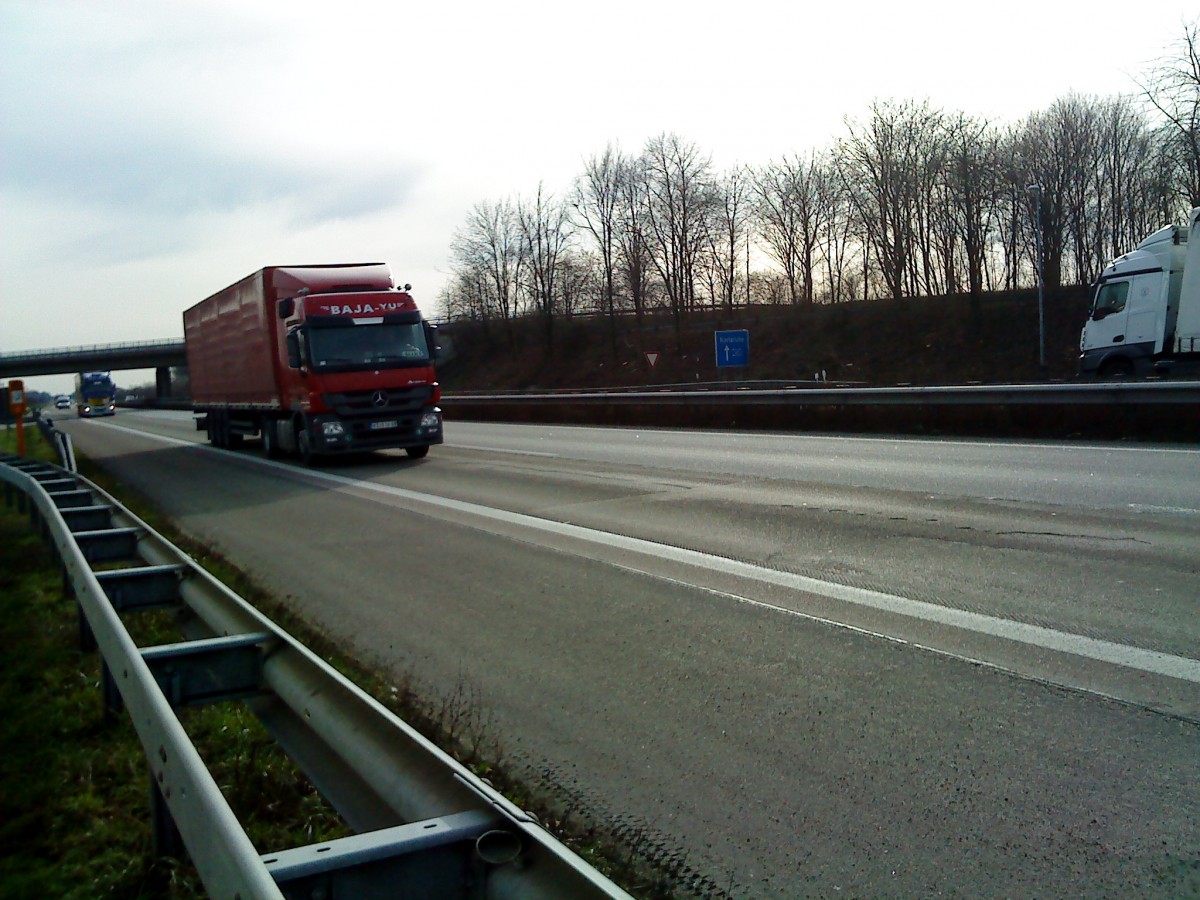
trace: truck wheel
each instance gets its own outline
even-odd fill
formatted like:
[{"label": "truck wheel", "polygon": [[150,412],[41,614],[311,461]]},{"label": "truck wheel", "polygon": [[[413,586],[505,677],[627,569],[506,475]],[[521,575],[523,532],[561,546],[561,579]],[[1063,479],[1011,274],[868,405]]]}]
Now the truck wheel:
[{"label": "truck wheel", "polygon": [[1122,380],[1134,377],[1135,371],[1132,362],[1126,359],[1117,359],[1109,362],[1104,365],[1100,372],[1100,378],[1107,380]]},{"label": "truck wheel", "polygon": [[296,447],[301,460],[304,465],[309,467],[314,466],[317,454],[313,453],[310,433],[304,422],[301,420],[296,423]]},{"label": "truck wheel", "polygon": [[276,459],[282,456],[278,441],[278,436],[276,431],[277,423],[272,419],[265,419],[261,426],[263,453],[269,459]]},{"label": "truck wheel", "polygon": [[413,459],[420,459],[426,457],[429,451],[429,446],[407,447],[406,452],[409,457]]}]

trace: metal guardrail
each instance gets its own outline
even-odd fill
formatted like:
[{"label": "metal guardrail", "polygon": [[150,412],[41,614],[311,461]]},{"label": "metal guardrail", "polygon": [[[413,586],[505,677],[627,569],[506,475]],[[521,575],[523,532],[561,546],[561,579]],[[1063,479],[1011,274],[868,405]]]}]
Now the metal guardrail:
[{"label": "metal guardrail", "polygon": [[576,403],[675,405],[679,404],[820,406],[1041,405],[1072,404],[1188,404],[1200,402],[1200,382],[1115,382],[1080,384],[1048,384],[866,387],[862,386],[826,386],[818,382],[772,382],[770,388],[754,382],[715,388],[711,382],[699,388],[680,384],[632,389],[534,391],[502,393],[468,392],[443,394],[444,402],[527,404],[560,403],[566,400]]},{"label": "metal guardrail", "polygon": [[[464,391],[444,393],[441,403],[449,418],[499,421],[615,425],[631,427],[754,428],[792,430],[935,434],[996,437],[1136,439],[1200,442],[1200,381],[1150,381],[989,385],[869,387],[844,383],[798,380],[794,381],[716,382],[596,389],[561,389],[508,392]],[[148,401],[145,405],[179,409],[189,408],[187,401]]]},{"label": "metal guardrail", "polygon": [[54,448],[58,455],[61,467],[69,473],[77,473],[77,467],[72,440],[69,434],[55,429],[52,420],[42,417],[39,411],[34,411],[33,418],[46,441]]},{"label": "metal guardrail", "polygon": [[621,390],[445,393],[441,400],[447,419],[604,425],[630,427],[666,427],[906,434],[1056,439],[1147,440],[1200,443],[1200,381],[1161,381],[988,385],[867,387],[809,381],[782,383],[743,383],[686,391],[682,385]]},{"label": "metal guardrail", "polygon": [[[176,829],[210,896],[221,898],[312,898],[370,900],[403,896],[447,896],[506,900],[520,898],[625,898],[627,894],[556,840],[532,818],[320,659],[87,479],[56,466],[0,453],[0,475],[7,504],[17,503],[49,540],[78,602],[87,633],[102,653],[106,702],[126,706],[150,763],[156,836]],[[217,701],[244,702],[357,834],[346,838],[259,855],[175,715],[179,706]],[[120,617],[164,605],[190,611],[186,640],[165,647],[137,647]],[[124,562],[122,567],[96,572],[93,563]]]}]

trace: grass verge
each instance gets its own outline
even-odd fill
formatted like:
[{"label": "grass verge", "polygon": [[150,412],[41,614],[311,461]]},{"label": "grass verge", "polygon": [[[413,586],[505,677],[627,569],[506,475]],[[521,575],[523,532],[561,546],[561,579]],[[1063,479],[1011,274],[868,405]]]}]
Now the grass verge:
[{"label": "grass verge", "polygon": [[[62,584],[49,551],[17,506],[0,505],[0,654],[4,661],[0,673],[0,898],[203,897],[178,861],[153,859],[148,811],[149,778],[144,754],[128,721],[105,721],[100,705],[98,657],[80,652],[74,608],[63,598]],[[28,456],[50,457],[35,429],[27,429]],[[15,434],[0,432],[0,449],[15,451]]]}]

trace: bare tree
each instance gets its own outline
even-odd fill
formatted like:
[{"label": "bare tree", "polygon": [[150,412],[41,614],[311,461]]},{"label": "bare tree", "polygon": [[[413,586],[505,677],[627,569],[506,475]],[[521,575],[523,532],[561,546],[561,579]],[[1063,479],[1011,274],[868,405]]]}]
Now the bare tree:
[{"label": "bare tree", "polygon": [[[1000,192],[997,174],[996,139],[988,123],[961,113],[946,120],[947,161],[943,176],[949,232],[957,239],[966,271],[966,286],[973,308],[978,309],[984,286],[984,274],[988,235],[996,214]],[[952,291],[960,289],[954,258],[955,248],[952,244],[948,249],[946,264],[946,289]]]},{"label": "bare tree", "polygon": [[480,202],[472,209],[464,226],[457,231],[451,247],[451,254],[455,271],[461,276],[460,284],[472,286],[483,319],[501,319],[506,335],[511,339],[511,321],[519,310],[519,289],[522,271],[521,239],[514,209],[509,200],[496,203]]},{"label": "bare tree", "polygon": [[1165,135],[1176,172],[1178,193],[1190,208],[1200,206],[1200,24],[1194,22],[1183,26],[1183,33],[1176,43],[1173,52],[1159,60],[1146,81],[1139,84],[1145,97],[1166,121]]},{"label": "bare tree", "polygon": [[652,234],[651,258],[662,280],[671,308],[677,339],[681,338],[683,313],[695,308],[696,271],[705,236],[705,222],[712,199],[712,182],[711,163],[694,144],[686,143],[674,134],[664,134],[649,140],[644,152],[646,181],[647,218]]},{"label": "bare tree", "polygon": [[1019,140],[1017,177],[1041,186],[1040,221],[1044,276],[1047,287],[1054,288],[1065,282],[1086,283],[1093,281],[1110,258],[1126,250],[1152,227],[1164,204],[1162,172],[1146,122],[1126,98],[1101,99],[1068,94],[1026,121]]},{"label": "bare tree", "polygon": [[823,213],[821,226],[818,231],[816,247],[825,265],[826,295],[829,303],[845,302],[853,298],[855,292],[850,271],[855,264],[855,255],[864,249],[855,239],[855,235],[863,234],[864,228],[857,218],[857,214],[848,190],[841,179],[834,177],[832,169],[827,165],[824,169],[822,201]]},{"label": "bare tree", "polygon": [[941,114],[924,103],[876,103],[871,106],[871,119],[864,124],[847,121],[850,134],[837,148],[837,169],[866,229],[865,240],[872,249],[888,293],[896,299],[928,287],[930,280],[928,244],[918,244],[918,240],[928,238],[930,187],[940,168],[943,146],[939,139]]},{"label": "bare tree", "polygon": [[529,294],[534,308],[542,317],[547,351],[553,349],[554,323],[560,300],[559,293],[562,259],[571,236],[566,206],[544,191],[543,185],[539,184],[535,198],[530,201],[519,201],[517,205],[517,218]]},{"label": "bare tree", "polygon": [[[1020,137],[1020,170],[1017,174],[1027,185],[1040,185],[1032,209],[1036,218],[1035,227],[1040,231],[1042,276],[1048,289],[1056,289],[1062,284],[1064,259],[1068,237],[1068,219],[1072,214],[1075,199],[1083,190],[1078,183],[1083,172],[1076,159],[1081,156],[1086,160],[1091,155],[1086,128],[1082,127],[1081,99],[1072,95],[1055,101],[1047,110],[1032,115],[1025,124]],[[1019,198],[1013,206],[1018,210],[1022,208]],[[1033,242],[1027,244],[1032,253]]]},{"label": "bare tree", "polygon": [[627,171],[620,153],[611,143],[603,153],[586,160],[584,174],[577,180],[573,204],[576,220],[593,236],[599,255],[603,281],[603,310],[608,317],[611,347],[613,355],[617,354],[616,295],[616,272],[619,237],[622,181]]},{"label": "bare tree", "polygon": [[738,279],[737,266],[741,249],[748,234],[750,214],[750,182],[746,169],[736,168],[723,176],[714,184],[708,229],[708,247],[711,264],[710,268],[715,303],[718,294],[721,305],[731,309],[735,301],[735,291]]},{"label": "bare tree", "polygon": [[998,136],[996,150],[996,164],[999,181],[994,231],[990,244],[986,267],[988,274],[987,279],[990,289],[1012,290],[1020,286],[1025,246],[1033,244],[1033,229],[1026,196],[1030,178],[1026,162],[1024,124],[1009,126]]},{"label": "bare tree", "polygon": [[490,316],[489,309],[489,295],[484,274],[477,266],[470,268],[457,268],[452,274],[440,297],[441,303],[447,317],[455,319],[467,319],[487,323]]},{"label": "bare tree", "polygon": [[1086,270],[1080,273],[1081,280],[1093,281],[1109,260],[1129,249],[1143,236],[1161,224],[1160,209],[1172,206],[1169,189],[1165,189],[1158,166],[1164,157],[1156,152],[1153,133],[1143,113],[1129,97],[1117,97],[1101,101],[1097,110],[1098,116],[1099,154],[1093,178],[1094,210],[1090,229],[1085,232],[1087,247]]},{"label": "bare tree", "polygon": [[637,323],[641,324],[649,301],[651,262],[648,187],[645,157],[625,159],[619,164],[617,221],[618,267],[629,302],[633,307]]},{"label": "bare tree", "polygon": [[758,225],[769,254],[780,266],[787,281],[791,303],[810,303],[814,301],[818,246],[831,204],[829,177],[823,161],[814,153],[805,158],[784,156],[780,162],[769,164],[755,174]]}]

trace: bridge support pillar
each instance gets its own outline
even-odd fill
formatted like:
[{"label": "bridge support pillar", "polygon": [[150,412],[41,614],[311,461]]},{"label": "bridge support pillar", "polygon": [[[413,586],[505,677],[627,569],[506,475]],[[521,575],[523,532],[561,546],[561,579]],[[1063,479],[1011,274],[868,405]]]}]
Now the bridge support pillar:
[{"label": "bridge support pillar", "polygon": [[166,399],[171,397],[171,374],[170,367],[166,366],[156,368],[156,397],[160,399]]}]

